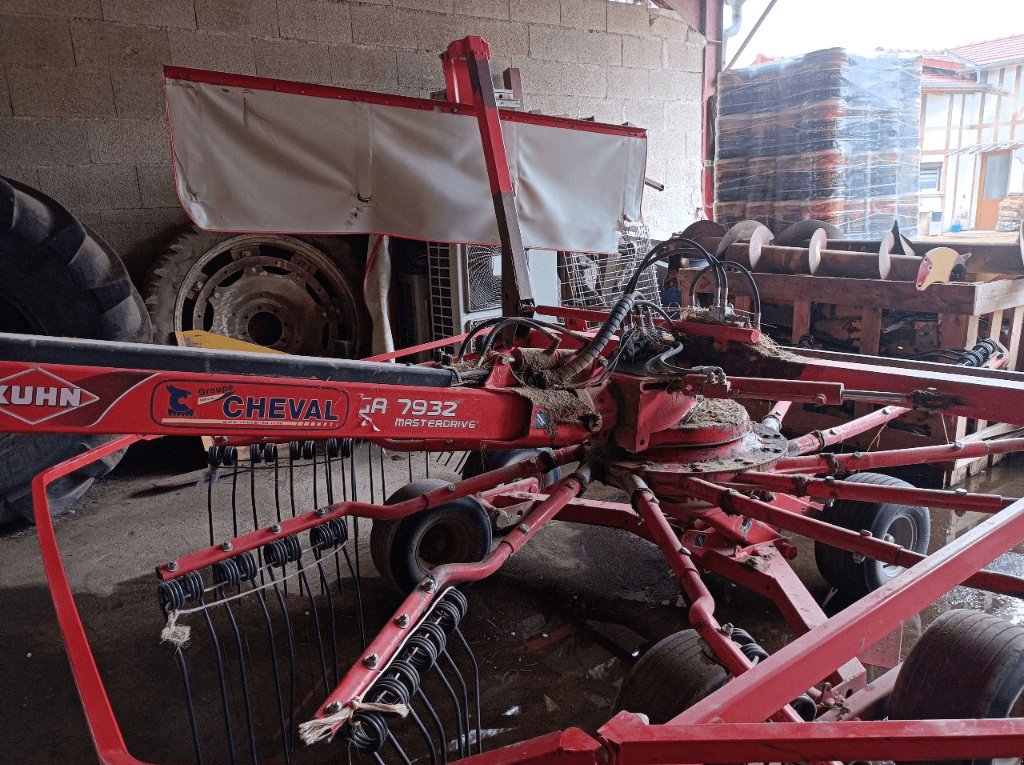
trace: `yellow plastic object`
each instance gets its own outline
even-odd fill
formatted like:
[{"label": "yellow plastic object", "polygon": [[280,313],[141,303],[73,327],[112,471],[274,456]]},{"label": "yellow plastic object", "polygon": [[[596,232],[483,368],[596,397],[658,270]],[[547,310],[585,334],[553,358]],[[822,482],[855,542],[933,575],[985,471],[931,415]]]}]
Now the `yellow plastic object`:
[{"label": "yellow plastic object", "polygon": [[213,350],[236,351],[280,355],[288,355],[281,351],[256,344],[201,330],[191,330],[187,331],[174,331],[177,344],[183,347],[200,348]]}]

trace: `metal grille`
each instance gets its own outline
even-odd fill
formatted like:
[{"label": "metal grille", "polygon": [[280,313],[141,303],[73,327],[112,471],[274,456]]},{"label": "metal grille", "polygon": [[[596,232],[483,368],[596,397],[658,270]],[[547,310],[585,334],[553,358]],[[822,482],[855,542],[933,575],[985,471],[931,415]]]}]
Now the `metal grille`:
[{"label": "metal grille", "polygon": [[432,335],[434,339],[455,335],[453,319],[454,308],[457,304],[453,295],[457,290],[457,284],[453,278],[452,269],[451,244],[428,241],[427,246],[429,276],[430,280],[430,308]]},{"label": "metal grille", "polygon": [[[613,255],[598,255],[575,252],[559,252],[559,277],[562,287],[562,304],[575,307],[600,308],[610,308],[621,296],[638,263],[649,252],[650,244],[645,226],[638,225],[630,227],[623,232],[618,253]],[[660,302],[655,267],[645,269],[639,280],[638,288],[648,300]]]},{"label": "metal grille", "polygon": [[501,249],[493,246],[470,245],[466,248],[468,267],[467,297],[468,309],[472,311],[485,310],[500,307],[501,299]]}]

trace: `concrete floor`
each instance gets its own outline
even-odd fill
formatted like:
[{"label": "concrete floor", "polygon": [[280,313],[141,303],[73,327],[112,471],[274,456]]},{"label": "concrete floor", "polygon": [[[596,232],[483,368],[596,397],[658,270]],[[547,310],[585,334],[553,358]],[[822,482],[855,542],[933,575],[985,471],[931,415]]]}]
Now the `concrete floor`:
[{"label": "concrete floor", "polygon": [[[621,678],[644,647],[688,625],[683,601],[658,552],[647,543],[617,531],[554,523],[495,576],[473,587],[464,628],[477,653],[483,677],[484,725],[495,747],[574,724],[592,731],[607,719]],[[151,762],[191,762],[192,755],[172,651],[158,640],[163,621],[156,604],[153,565],[206,544],[206,484],[167,485],[166,478],[198,468],[202,457],[181,442],[139,445],[113,474],[93,488],[75,514],[58,522],[58,537],[83,618],[131,752]],[[30,530],[0,540],[0,645],[4,646],[0,668],[0,761],[12,763],[91,763],[95,759],[62,648],[39,561],[35,531]],[[749,629],[770,652],[785,644],[789,634],[769,601],[721,581],[711,581],[719,620]],[[1017,600],[958,588],[904,627],[904,651],[938,612],[959,606],[987,610],[1024,623],[1024,604]],[[376,574],[368,554],[364,522],[360,560],[369,632],[389,618],[398,601]],[[1024,474],[1019,463],[1006,462],[969,484],[971,489],[1024,496]],[[811,546],[804,541],[794,566],[810,591],[821,601],[829,590],[816,571]],[[230,536],[231,471],[214,484],[218,510],[217,540]],[[276,511],[270,471],[256,481],[260,524],[268,523]],[[950,538],[980,520],[967,516],[951,528],[948,514],[933,513],[933,541]],[[351,618],[339,621],[343,668],[360,650]],[[247,473],[240,473],[238,511],[243,529],[253,522]],[[388,493],[407,480],[405,459],[384,462]],[[993,568],[1024,575],[1023,546],[1002,557]],[[308,473],[296,483],[296,506],[307,507],[312,500]],[[214,704],[215,688],[198,682],[197,702]],[[318,696],[318,674],[311,671],[307,688],[312,705]],[[375,497],[381,495],[379,455],[373,454]],[[204,735],[215,752],[222,743],[218,728]],[[455,466],[432,463],[432,473],[447,478]],[[292,761],[313,761],[322,750],[314,746]],[[339,598],[339,613],[349,613],[350,589]],[[588,496],[612,497],[613,491],[596,485]],[[261,623],[240,615],[243,626],[262,630]],[[370,486],[363,481],[359,498],[370,499]],[[292,589],[292,610],[304,608]],[[207,761],[227,762],[222,752]],[[287,516],[290,497],[281,496]],[[300,644],[310,636],[296,633]]]}]

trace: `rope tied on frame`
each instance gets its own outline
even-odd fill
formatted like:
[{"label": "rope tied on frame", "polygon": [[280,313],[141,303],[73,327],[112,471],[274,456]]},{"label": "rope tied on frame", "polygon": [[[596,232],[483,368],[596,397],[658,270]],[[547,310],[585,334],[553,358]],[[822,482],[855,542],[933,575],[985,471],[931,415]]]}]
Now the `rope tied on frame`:
[{"label": "rope tied on frame", "polygon": [[186,625],[178,625],[177,620],[180,612],[177,610],[173,610],[169,614],[165,625],[160,634],[160,643],[166,642],[171,644],[176,648],[180,648],[187,645],[190,638],[191,628]]},{"label": "rope tied on frame", "polygon": [[409,707],[402,703],[391,704],[376,702],[365,702],[354,700],[344,706],[338,711],[323,717],[315,718],[300,724],[299,729],[301,739],[308,745],[325,739],[332,740],[337,729],[354,715],[360,712],[375,712],[387,714],[396,714],[404,719],[409,713]]}]

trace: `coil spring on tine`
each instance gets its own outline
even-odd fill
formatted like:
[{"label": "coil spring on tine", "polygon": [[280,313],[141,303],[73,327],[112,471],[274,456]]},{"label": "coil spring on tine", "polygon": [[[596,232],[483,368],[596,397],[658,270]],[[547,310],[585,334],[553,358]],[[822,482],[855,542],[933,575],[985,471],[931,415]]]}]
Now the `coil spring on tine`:
[{"label": "coil spring on tine", "polygon": [[234,588],[239,586],[241,580],[239,568],[234,558],[229,558],[213,564],[213,578],[215,585],[221,585]]},{"label": "coil spring on tine", "polygon": [[446,593],[445,597],[445,601],[454,603],[458,608],[460,612],[459,620],[465,617],[468,612],[469,606],[468,600],[463,592],[460,590],[453,588]]},{"label": "coil spring on tine", "polygon": [[734,626],[729,634],[732,641],[742,646],[743,645],[751,644],[756,642],[752,635],[746,630]]},{"label": "coil spring on tine", "polygon": [[436,623],[432,622],[424,622],[417,631],[421,634],[425,634],[426,637],[433,642],[437,650],[438,655],[444,652],[447,644],[447,635],[443,629]]},{"label": "coil spring on tine", "polygon": [[401,658],[413,665],[418,671],[422,672],[433,667],[437,660],[438,650],[434,642],[425,635],[419,634],[414,634],[406,641],[406,648]]},{"label": "coil spring on tine", "polygon": [[374,712],[361,712],[354,715],[351,719],[348,739],[359,752],[366,753],[374,753],[379,752],[389,737],[389,730],[383,714]]},{"label": "coil spring on tine", "polygon": [[314,459],[316,452],[316,443],[312,440],[307,440],[302,443],[302,457],[306,459]]},{"label": "coil spring on tine", "polygon": [[442,600],[435,608],[435,612],[440,618],[438,623],[443,630],[447,633],[451,633],[458,625],[462,617],[462,615],[457,605],[447,600]]},{"label": "coil spring on tine", "polygon": [[236,562],[239,572],[239,576],[242,581],[249,581],[254,580],[259,572],[259,568],[256,556],[250,551],[246,551],[232,558]]},{"label": "coil spring on tine", "polygon": [[334,458],[338,457],[340,453],[340,446],[337,438],[329,438],[325,443],[325,453],[327,457]]},{"label": "coil spring on tine", "polygon": [[217,467],[221,465],[223,460],[222,449],[219,445],[212,445],[208,448],[207,455],[207,460],[210,467]]},{"label": "coil spring on tine", "polygon": [[302,447],[301,442],[297,441],[291,441],[289,444],[289,458],[292,460],[300,459],[302,455]]},{"label": "coil spring on tine", "polygon": [[349,533],[347,524],[341,519],[332,519],[326,523],[331,526],[334,532],[335,542],[336,546],[343,546],[348,540]]},{"label": "coil spring on tine", "polygon": [[202,577],[200,573],[196,571],[192,571],[182,576],[178,581],[181,582],[186,601],[197,601],[201,600],[204,594],[204,585]]},{"label": "coil spring on tine", "polygon": [[333,546],[337,546],[337,541],[336,530],[330,521],[312,528],[309,534],[310,546],[314,549],[322,552]]},{"label": "coil spring on tine", "polygon": [[278,459],[279,451],[276,443],[265,443],[263,446],[263,457],[265,462],[270,463],[276,463]]},{"label": "coil spring on tine", "polygon": [[170,612],[181,609],[185,602],[185,594],[184,589],[180,580],[174,579],[162,583],[157,587],[158,604],[165,616],[170,614]]},{"label": "coil spring on tine", "polygon": [[272,541],[264,546],[264,560],[271,566],[282,568],[288,563],[300,561],[302,551],[301,544],[296,535],[290,535],[280,539]]},{"label": "coil spring on tine", "polygon": [[[411,698],[411,694],[409,690],[403,682],[396,678],[385,677],[379,679],[371,688],[368,693],[368,697],[371,701],[381,703],[403,704],[409,705]],[[391,699],[387,699],[390,694]]]},{"label": "coil spring on tine", "polygon": [[257,464],[263,461],[263,445],[260,443],[254,443],[249,446],[249,456],[252,464]]},{"label": "coil spring on tine", "polygon": [[402,659],[396,659],[388,668],[385,674],[388,676],[394,676],[395,679],[403,683],[409,691],[410,696],[415,695],[418,691],[422,682],[420,673],[417,669],[410,661]]}]

